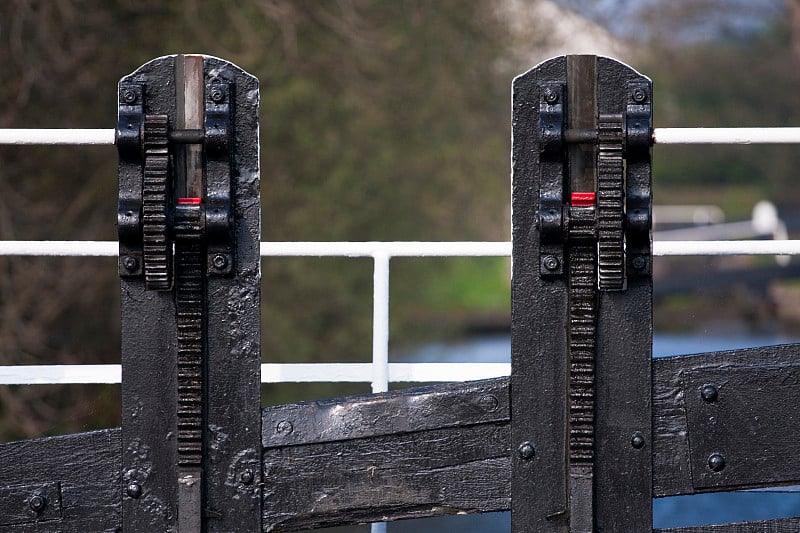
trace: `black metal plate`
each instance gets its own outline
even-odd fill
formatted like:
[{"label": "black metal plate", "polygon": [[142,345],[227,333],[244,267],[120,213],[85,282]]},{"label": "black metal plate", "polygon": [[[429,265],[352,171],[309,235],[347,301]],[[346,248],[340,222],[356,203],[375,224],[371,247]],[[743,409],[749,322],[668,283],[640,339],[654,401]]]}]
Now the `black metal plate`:
[{"label": "black metal plate", "polygon": [[[759,486],[800,481],[800,462],[796,461],[800,430],[800,413],[795,408],[800,402],[800,365],[736,367],[694,370],[686,374],[684,385],[689,433],[692,437],[689,442],[693,485],[697,489],[718,487]],[[715,400],[709,401],[714,396],[707,393],[705,400],[701,391],[707,386],[714,386],[717,392]],[[715,453],[722,457],[715,457],[716,472],[708,464]]]}]

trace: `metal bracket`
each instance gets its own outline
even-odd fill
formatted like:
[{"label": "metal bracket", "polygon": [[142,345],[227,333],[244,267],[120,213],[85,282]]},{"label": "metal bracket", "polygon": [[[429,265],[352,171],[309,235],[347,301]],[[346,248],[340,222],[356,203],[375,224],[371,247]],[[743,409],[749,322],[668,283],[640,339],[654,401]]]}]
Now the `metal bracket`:
[{"label": "metal bracket", "polygon": [[540,169],[542,186],[539,191],[537,224],[541,237],[539,251],[539,273],[544,278],[556,278],[564,275],[564,233],[566,213],[563,198],[565,167],[564,136],[565,128],[565,92],[563,84],[546,82],[539,85],[539,97]]},{"label": "metal bracket", "polygon": [[143,198],[142,183],[142,131],[144,120],[144,84],[121,82],[119,86],[119,102],[118,121],[116,131],[116,143],[120,157],[119,174],[119,196],[117,216],[117,224],[119,240],[119,275],[125,279],[143,276],[142,207]]},{"label": "metal bracket", "polygon": [[206,81],[205,92],[205,155],[206,173],[205,206],[205,227],[207,242],[207,267],[209,275],[231,276],[235,271],[232,250],[233,240],[233,226],[231,188],[230,138],[232,134],[231,111],[231,103],[234,99],[234,84],[217,79]]},{"label": "metal bracket", "polygon": [[626,212],[627,276],[642,277],[650,276],[652,272],[650,261],[650,247],[652,220],[651,171],[651,153],[653,124],[652,109],[652,83],[643,81],[631,81],[626,84],[626,100],[624,125],[626,166]]}]

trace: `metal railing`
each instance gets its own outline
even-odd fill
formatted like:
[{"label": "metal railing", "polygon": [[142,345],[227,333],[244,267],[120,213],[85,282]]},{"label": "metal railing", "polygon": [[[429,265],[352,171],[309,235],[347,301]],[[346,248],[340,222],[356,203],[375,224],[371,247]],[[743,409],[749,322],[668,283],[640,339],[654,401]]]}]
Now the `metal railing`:
[{"label": "metal railing", "polygon": [[[368,257],[373,259],[373,337],[371,363],[263,363],[261,369],[263,383],[294,382],[370,382],[373,392],[387,391],[389,382],[426,382],[470,380],[509,375],[510,363],[389,363],[389,298],[390,262],[393,257],[510,257],[511,242],[498,242],[261,242],[261,257]],[[800,128],[656,128],[653,135],[655,144],[721,144],[800,143]],[[0,385],[38,384],[121,383],[121,364],[102,364],[98,365],[30,365],[0,366]],[[658,241],[653,243],[653,255],[658,256],[775,255],[781,256],[800,255],[800,240],[741,240],[737,241]],[[0,129],[0,144],[25,145],[114,145],[115,129]],[[117,256],[119,247],[116,241],[0,241],[0,256]]]}]

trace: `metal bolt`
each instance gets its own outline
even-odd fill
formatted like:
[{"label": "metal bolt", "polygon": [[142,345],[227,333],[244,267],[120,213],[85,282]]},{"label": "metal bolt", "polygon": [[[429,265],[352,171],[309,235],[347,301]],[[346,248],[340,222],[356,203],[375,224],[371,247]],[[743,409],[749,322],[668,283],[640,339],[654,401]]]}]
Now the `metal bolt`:
[{"label": "metal bolt", "polygon": [[290,435],[293,431],[293,426],[291,422],[285,420],[278,423],[276,427],[276,433],[284,435]]},{"label": "metal bolt", "polygon": [[554,104],[558,102],[559,96],[558,92],[553,90],[554,89],[547,87],[544,91],[544,100],[549,104]]},{"label": "metal bolt", "polygon": [[701,392],[701,396],[704,401],[711,403],[715,402],[718,398],[718,389],[715,385],[711,384],[707,384],[702,387]]},{"label": "metal bolt", "polygon": [[551,255],[547,255],[542,259],[542,263],[545,268],[550,271],[557,271],[560,265],[560,262],[557,257]]},{"label": "metal bolt", "polygon": [[645,439],[642,433],[636,432],[631,439],[631,443],[632,447],[636,449],[640,449],[644,447],[645,443]]},{"label": "metal bolt", "polygon": [[223,89],[216,87],[211,90],[210,97],[213,102],[217,103],[221,103],[225,98],[225,93]]},{"label": "metal bolt", "polygon": [[134,90],[127,89],[123,91],[122,96],[122,100],[124,103],[131,104],[135,103],[137,99],[137,96]]},{"label": "metal bolt", "polygon": [[217,254],[212,258],[212,263],[215,269],[220,270],[224,270],[228,265],[228,260],[226,256],[222,254]]},{"label": "metal bolt", "polygon": [[532,459],[535,455],[535,451],[534,447],[531,442],[525,441],[519,446],[518,451],[520,457],[524,460],[528,460]]},{"label": "metal bolt", "polygon": [[718,453],[714,453],[709,456],[708,461],[708,466],[711,470],[715,472],[719,472],[725,468],[726,464],[726,460],[723,454]]},{"label": "metal bolt", "polygon": [[40,513],[44,511],[48,503],[47,498],[41,495],[35,495],[30,498],[28,503],[31,510],[36,513]]},{"label": "metal bolt", "polygon": [[242,484],[249,485],[254,482],[254,474],[252,470],[248,469],[247,469],[240,474],[239,479]]},{"label": "metal bolt", "polygon": [[484,395],[479,398],[477,403],[482,409],[488,412],[492,412],[496,410],[499,405],[499,401],[495,396],[491,395]]},{"label": "metal bolt", "polygon": [[635,88],[632,93],[632,97],[635,102],[640,104],[646,101],[647,97],[646,91],[641,88]]},{"label": "metal bolt", "polygon": [[632,261],[632,265],[634,269],[639,270],[644,270],[647,265],[647,260],[642,256],[635,256]]},{"label": "metal bolt", "polygon": [[124,256],[122,260],[122,266],[128,271],[132,271],[136,270],[138,266],[138,262],[136,258],[132,256]]},{"label": "metal bolt", "polygon": [[142,488],[139,482],[135,481],[131,481],[126,487],[126,491],[127,495],[134,499],[138,499],[142,494]]}]

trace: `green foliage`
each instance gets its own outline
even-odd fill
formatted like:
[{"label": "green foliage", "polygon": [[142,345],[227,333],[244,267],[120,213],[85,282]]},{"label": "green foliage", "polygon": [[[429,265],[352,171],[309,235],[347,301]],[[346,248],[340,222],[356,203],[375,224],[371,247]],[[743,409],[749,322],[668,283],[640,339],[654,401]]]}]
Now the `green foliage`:
[{"label": "green foliage", "polygon": [[[507,236],[508,156],[508,75],[497,75],[497,60],[503,52],[503,30],[493,14],[494,2],[345,0],[247,1],[199,0],[7,1],[0,4],[0,53],[5,69],[0,127],[114,127],[117,80],[153,57],[174,53],[208,53],[234,62],[261,79],[263,237],[267,240],[376,240],[503,239]],[[117,361],[119,352],[118,287],[113,262],[89,260],[0,259],[1,361],[5,363]],[[263,269],[263,353],[266,361],[367,361],[371,351],[371,263],[363,260],[267,259]],[[0,239],[115,239],[116,154],[112,147],[95,148],[3,148],[0,153]],[[109,395],[96,388],[48,388],[0,389],[0,435],[19,437],[80,429]],[[469,284],[470,268],[428,266],[392,275],[393,287],[425,287],[422,297],[396,297],[396,331],[410,331],[426,317],[413,311],[426,304],[471,308],[482,305],[479,284]],[[62,409],[70,410],[57,428],[49,420]],[[491,273],[482,266],[476,273],[480,284],[487,283]],[[439,288],[452,277],[463,291]],[[3,419],[17,429],[3,432]],[[277,391],[273,399],[288,398],[288,393]],[[501,277],[490,283],[503,289]]]}]

